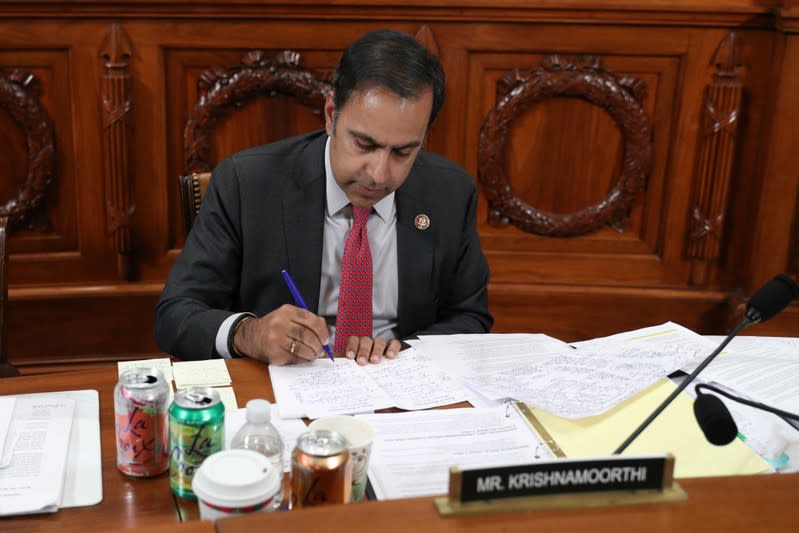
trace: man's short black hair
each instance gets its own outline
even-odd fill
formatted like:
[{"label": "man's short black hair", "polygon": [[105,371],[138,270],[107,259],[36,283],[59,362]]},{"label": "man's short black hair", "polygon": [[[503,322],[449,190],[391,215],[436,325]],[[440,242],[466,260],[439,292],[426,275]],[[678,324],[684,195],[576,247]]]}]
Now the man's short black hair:
[{"label": "man's short black hair", "polygon": [[445,89],[444,74],[438,59],[415,39],[401,32],[390,30],[376,30],[361,37],[348,46],[341,59],[333,78],[334,92],[334,102],[337,110],[342,109],[354,90],[364,90],[376,87],[384,87],[403,98],[416,99],[427,89],[432,89],[433,101],[431,114],[428,126],[433,123],[444,101]]}]

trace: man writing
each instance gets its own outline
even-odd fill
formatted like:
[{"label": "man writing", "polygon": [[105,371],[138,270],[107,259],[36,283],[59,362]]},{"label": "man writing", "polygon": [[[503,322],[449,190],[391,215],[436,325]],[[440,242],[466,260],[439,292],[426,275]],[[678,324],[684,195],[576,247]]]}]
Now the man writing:
[{"label": "man writing", "polygon": [[[278,365],[324,357],[323,345],[333,340],[334,351],[365,364],[396,356],[401,347],[400,339],[422,334],[484,333],[493,325],[487,306],[488,267],[475,229],[476,189],[470,177],[451,162],[421,150],[426,134],[444,100],[444,77],[438,60],[410,36],[384,29],[364,35],[347,48],[334,75],[334,89],[324,104],[325,130],[240,152],[226,159],[215,169],[202,209],[170,274],[156,311],[155,336],[162,349],[186,360],[244,355]],[[288,269],[312,312],[297,308],[279,272]]]}]

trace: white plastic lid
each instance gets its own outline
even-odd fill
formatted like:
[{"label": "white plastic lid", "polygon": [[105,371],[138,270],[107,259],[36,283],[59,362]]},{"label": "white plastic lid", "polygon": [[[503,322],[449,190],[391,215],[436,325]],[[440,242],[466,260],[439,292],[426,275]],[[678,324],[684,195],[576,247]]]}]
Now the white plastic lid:
[{"label": "white plastic lid", "polygon": [[223,450],[213,454],[204,461],[195,473],[192,483],[192,490],[199,499],[216,506],[236,508],[259,504],[272,497],[278,492],[282,479],[282,473],[272,466],[268,458],[257,452],[246,449]]},{"label": "white plastic lid", "polygon": [[271,406],[270,402],[264,399],[254,399],[247,402],[246,409],[246,420],[249,422],[262,424],[270,421],[271,413]]}]

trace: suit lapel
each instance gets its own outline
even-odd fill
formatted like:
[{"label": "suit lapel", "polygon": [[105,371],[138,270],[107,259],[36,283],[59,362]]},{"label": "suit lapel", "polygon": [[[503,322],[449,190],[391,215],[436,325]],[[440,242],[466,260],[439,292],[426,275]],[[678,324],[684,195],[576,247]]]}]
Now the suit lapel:
[{"label": "suit lapel", "polygon": [[[430,305],[435,297],[436,286],[433,282],[436,243],[435,214],[431,208],[431,204],[426,200],[419,187],[421,178],[414,168],[404,184],[396,192],[397,219],[398,273],[398,318],[400,324],[411,326],[415,323],[414,317],[415,311]],[[423,230],[416,227],[416,217],[422,214],[427,215],[431,222],[429,228]]]},{"label": "suit lapel", "polygon": [[327,136],[322,134],[308,145],[294,168],[283,192],[283,220],[288,263],[287,268],[304,298],[311,312],[316,313],[318,309],[321,269],[325,199],[324,149]]}]

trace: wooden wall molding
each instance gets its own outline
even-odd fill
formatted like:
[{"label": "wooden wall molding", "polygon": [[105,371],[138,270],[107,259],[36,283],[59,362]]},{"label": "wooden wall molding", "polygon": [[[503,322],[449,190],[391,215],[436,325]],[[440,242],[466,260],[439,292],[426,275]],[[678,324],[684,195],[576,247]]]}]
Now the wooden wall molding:
[{"label": "wooden wall molding", "polygon": [[25,69],[0,69],[0,108],[4,109],[24,133],[27,146],[28,172],[24,182],[14,197],[0,207],[0,216],[8,216],[10,225],[19,224],[26,220],[42,205],[50,185],[55,180],[56,164],[55,140],[52,123],[49,116],[40,103],[40,86],[36,77]]},{"label": "wooden wall molding", "polygon": [[712,81],[707,87],[704,102],[704,118],[700,133],[695,188],[691,208],[688,237],[686,241],[686,256],[692,261],[691,284],[704,285],[709,283],[719,256],[721,242],[724,234],[724,225],[733,166],[737,150],[737,141],[743,89],[742,74],[742,42],[735,32],[730,32],[720,43],[712,61],[715,68]]},{"label": "wooden wall molding", "polygon": [[117,256],[117,268],[119,279],[132,280],[133,225],[131,220],[136,208],[133,195],[133,184],[130,160],[131,130],[132,124],[132,102],[129,66],[133,53],[133,49],[129,38],[123,28],[115,22],[108,31],[100,48],[100,55],[103,59],[104,65],[101,82],[101,90],[103,121],[103,146],[104,152],[106,228],[111,238],[111,245]]},{"label": "wooden wall molding", "polygon": [[[548,55],[542,62],[541,67],[524,70],[515,69],[504,76],[497,84],[496,92],[497,106],[488,113],[480,132],[478,164],[478,178],[488,202],[488,222],[499,227],[513,224],[524,231],[541,235],[562,237],[586,234],[608,226],[621,229],[638,194],[644,190],[647,176],[652,166],[652,139],[649,119],[641,104],[646,95],[646,85],[640,80],[631,76],[620,76],[601,67],[598,56],[584,56],[573,60],[557,55]],[[621,130],[624,144],[622,170],[617,181],[604,200],[574,213],[558,214],[541,210],[529,205],[514,194],[506,174],[504,159],[513,121],[534,104],[544,99],[556,97],[577,97],[605,109]]]},{"label": "wooden wall molding", "polygon": [[205,71],[198,80],[199,99],[184,129],[185,173],[211,171],[213,164],[210,158],[210,134],[217,120],[247,101],[260,95],[285,95],[308,107],[323,122],[323,105],[327,94],[332,88],[329,78],[329,73],[308,69],[301,66],[301,56],[297,51],[285,50],[270,58],[262,50],[253,50],[244,55],[240,64],[230,68],[214,67]]},{"label": "wooden wall molding", "polygon": [[67,11],[59,1],[3,0],[3,13],[16,17],[39,17],[80,18],[88,16],[119,19],[146,18],[166,20],[183,19],[225,21],[248,19],[270,21],[345,20],[349,21],[382,20],[415,22],[420,20],[437,21],[524,22],[574,23],[583,25],[631,23],[642,25],[658,25],[749,27],[773,27],[777,0],[765,3],[748,0],[705,0],[665,2],[642,2],[638,0],[620,0],[598,3],[594,0],[574,0],[554,2],[544,2],[517,0],[408,0],[351,0],[334,2],[308,1],[288,3],[283,0],[168,0],[144,2],[137,0],[71,0]]}]

